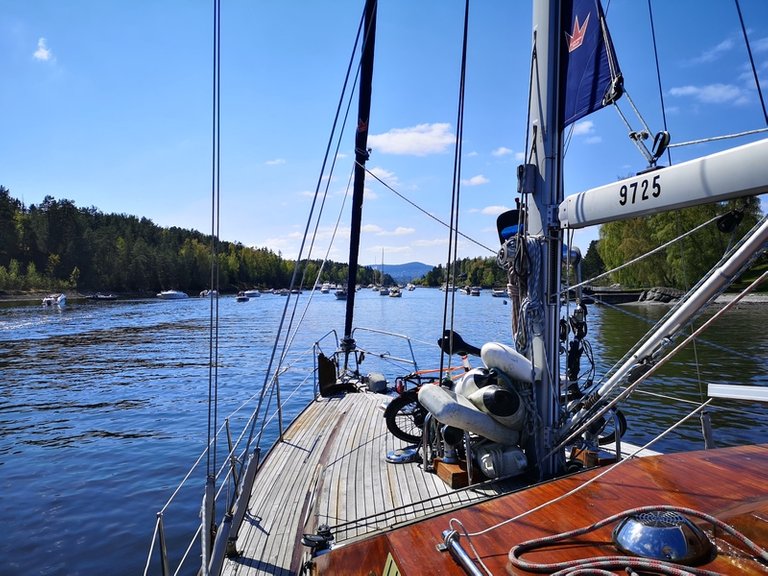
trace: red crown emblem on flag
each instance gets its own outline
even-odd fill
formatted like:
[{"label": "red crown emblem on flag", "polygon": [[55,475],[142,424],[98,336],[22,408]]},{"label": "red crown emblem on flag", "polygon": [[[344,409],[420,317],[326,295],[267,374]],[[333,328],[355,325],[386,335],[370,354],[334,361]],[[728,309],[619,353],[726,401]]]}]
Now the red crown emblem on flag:
[{"label": "red crown emblem on flag", "polygon": [[566,32],[566,36],[568,41],[568,48],[569,54],[582,45],[590,16],[589,13],[584,21],[583,25],[579,26],[579,21],[578,16],[576,16],[573,27],[573,31],[571,35]]}]

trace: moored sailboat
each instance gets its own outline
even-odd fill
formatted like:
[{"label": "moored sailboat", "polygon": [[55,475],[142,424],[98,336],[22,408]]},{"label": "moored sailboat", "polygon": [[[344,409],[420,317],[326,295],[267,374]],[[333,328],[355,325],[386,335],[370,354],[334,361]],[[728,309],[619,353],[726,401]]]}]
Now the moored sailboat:
[{"label": "moored sailboat", "polygon": [[[450,329],[441,331],[438,385],[422,383],[420,365],[406,356],[411,342],[378,355],[364,342],[365,332],[353,327],[355,283],[367,146],[376,2],[366,2],[359,105],[346,315],[343,332],[328,353],[318,339],[311,371],[319,395],[281,432],[277,443],[263,456],[257,443],[231,449],[224,484],[233,487],[220,524],[212,530],[214,487],[208,489],[204,507],[203,572],[217,574],[305,573],[318,574],[517,574],[575,569],[672,573],[765,573],[767,560],[765,522],[768,488],[760,477],[768,462],[766,445],[651,456],[621,442],[626,423],[617,403],[653,375],[679,332],[766,248],[768,225],[764,219],[713,270],[603,381],[581,381],[580,359],[585,352],[586,310],[580,301],[561,309],[570,251],[562,249],[568,230],[604,221],[704,202],[762,193],[768,189],[768,168],[755,159],[766,156],[767,139],[697,161],[655,170],[563,199],[562,132],[567,125],[620,97],[622,84],[599,3],[594,0],[570,3],[539,1],[535,6],[533,95],[528,122],[530,153],[520,171],[521,208],[514,214],[520,225],[503,243],[500,260],[509,274],[514,346],[486,341],[477,352]],[[388,434],[380,414],[382,375],[360,367],[374,358],[402,361],[403,371],[418,381],[422,438],[417,447],[407,447]],[[265,381],[259,404],[279,392],[286,373],[278,367]],[[451,360],[475,353],[479,367],[462,366],[450,385],[440,385],[440,378],[454,374]],[[761,390],[711,389],[711,397],[725,393],[759,400]],[[579,92],[589,65],[607,75],[588,83],[586,94]],[[531,266],[523,273],[514,265],[520,253]],[[689,413],[696,417],[709,404],[708,400]],[[653,168],[663,150],[653,150]],[[573,71],[575,92],[557,85],[570,86]]]}]

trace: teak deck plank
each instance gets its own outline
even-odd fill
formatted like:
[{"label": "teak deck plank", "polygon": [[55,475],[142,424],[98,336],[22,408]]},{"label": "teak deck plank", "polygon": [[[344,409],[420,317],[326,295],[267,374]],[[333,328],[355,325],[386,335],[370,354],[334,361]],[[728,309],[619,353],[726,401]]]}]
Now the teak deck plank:
[{"label": "teak deck plank", "polygon": [[[223,573],[228,575],[291,574],[296,572],[296,552],[302,533],[312,533],[321,523],[335,526],[349,522],[349,526],[336,535],[342,539],[351,540],[381,529],[434,512],[421,506],[399,512],[395,521],[384,515],[356,527],[353,523],[361,518],[368,518],[441,494],[449,494],[453,491],[431,474],[425,474],[418,464],[392,465],[385,461],[386,452],[405,445],[388,433],[380,406],[389,398],[379,394],[361,393],[338,398],[320,399],[310,405],[293,423],[284,437],[267,455],[255,480],[246,519],[238,537],[237,546],[242,555],[238,559],[226,561]],[[451,505],[450,498],[443,505]]]}]

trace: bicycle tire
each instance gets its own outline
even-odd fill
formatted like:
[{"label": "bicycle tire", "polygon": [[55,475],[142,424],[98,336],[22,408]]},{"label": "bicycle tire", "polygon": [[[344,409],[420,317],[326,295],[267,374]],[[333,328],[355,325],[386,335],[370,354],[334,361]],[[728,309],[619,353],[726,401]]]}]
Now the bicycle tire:
[{"label": "bicycle tire", "polygon": [[417,390],[410,390],[394,398],[387,406],[384,412],[384,416],[388,430],[396,437],[404,441],[412,443],[418,443],[422,437],[422,430],[427,411],[418,401]]}]

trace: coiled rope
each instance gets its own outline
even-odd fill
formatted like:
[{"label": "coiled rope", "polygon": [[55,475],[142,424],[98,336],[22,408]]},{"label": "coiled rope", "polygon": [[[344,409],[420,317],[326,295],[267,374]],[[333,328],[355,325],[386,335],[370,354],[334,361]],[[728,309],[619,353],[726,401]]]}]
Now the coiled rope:
[{"label": "coiled rope", "polygon": [[631,509],[609,517],[590,525],[570,531],[546,537],[529,540],[514,547],[510,550],[508,557],[511,564],[518,568],[529,571],[543,573],[550,573],[554,576],[574,576],[578,574],[612,574],[607,570],[621,570],[629,568],[643,570],[652,570],[657,573],[675,576],[717,576],[717,572],[679,565],[655,559],[646,559],[630,556],[604,556],[552,563],[543,563],[529,562],[522,559],[522,555],[532,550],[546,546],[571,538],[583,535],[628,517],[652,511],[674,512],[703,519],[737,539],[761,562],[768,564],[768,552],[753,542],[744,535],[715,517],[690,508],[662,505],[660,506],[648,506]]}]

